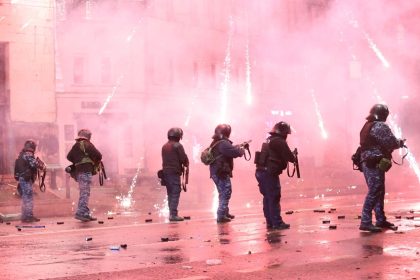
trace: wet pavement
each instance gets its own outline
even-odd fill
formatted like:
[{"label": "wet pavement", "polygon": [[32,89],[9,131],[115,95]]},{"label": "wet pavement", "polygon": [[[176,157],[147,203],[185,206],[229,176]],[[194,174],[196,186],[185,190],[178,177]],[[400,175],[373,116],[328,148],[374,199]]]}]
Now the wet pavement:
[{"label": "wet pavement", "polygon": [[[284,199],[282,205],[283,211],[293,211],[292,215],[283,214],[283,218],[292,225],[290,230],[267,232],[259,203],[242,207],[233,205],[236,217],[230,224],[216,225],[212,211],[183,208],[182,213],[191,216],[191,220],[177,223],[168,223],[165,217],[159,215],[159,211],[142,214],[138,212],[126,212],[97,215],[99,221],[83,223],[70,217],[58,218],[44,218],[38,223],[29,225],[18,222],[0,224],[1,269],[0,279],[50,279],[63,277],[69,279],[266,279],[281,277],[291,279],[398,279],[420,279],[420,199],[416,192],[401,197],[387,199],[386,208],[388,218],[399,226],[398,232],[388,231],[378,234],[359,232],[358,227],[362,195],[339,196],[320,199]],[[23,225],[36,227],[19,227]],[[336,225],[336,229],[329,228]]]}]

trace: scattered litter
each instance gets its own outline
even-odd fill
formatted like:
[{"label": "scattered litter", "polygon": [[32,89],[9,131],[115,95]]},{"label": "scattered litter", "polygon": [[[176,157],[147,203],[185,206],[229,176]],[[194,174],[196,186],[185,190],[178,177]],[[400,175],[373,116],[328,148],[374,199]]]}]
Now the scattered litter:
[{"label": "scattered litter", "polygon": [[98,221],[98,224],[104,224],[104,221]]},{"label": "scattered litter", "polygon": [[301,252],[301,250],[296,250],[296,252]]},{"label": "scattered litter", "polygon": [[321,222],[324,224],[329,224],[330,222],[330,220],[325,220]]},{"label": "scattered litter", "polygon": [[151,215],[151,212],[148,212],[148,215]]},{"label": "scattered litter", "polygon": [[406,219],[414,220],[414,216],[407,216]]},{"label": "scattered litter", "polygon": [[19,231],[23,230],[21,228],[17,228],[18,232]]},{"label": "scattered litter", "polygon": [[121,244],[120,247],[124,249],[127,249],[128,245],[127,247],[127,244]]},{"label": "scattered litter", "polygon": [[208,259],[206,262],[207,265],[219,265],[223,262],[219,259]]},{"label": "scattered litter", "polygon": [[181,269],[191,269],[194,267],[185,265],[181,267],[183,268]]},{"label": "scattered litter", "polygon": [[65,223],[63,222],[57,222],[57,225],[61,225]]},{"label": "scattered litter", "polygon": [[362,216],[358,215],[357,219],[361,219],[361,217]]},{"label": "scattered litter", "polygon": [[45,225],[17,225],[16,228],[45,228]]},{"label": "scattered litter", "polygon": [[345,219],[345,218],[344,214],[343,216],[338,216],[338,219]]},{"label": "scattered litter", "polygon": [[86,237],[85,240],[88,241],[92,241],[93,238],[91,237]]},{"label": "scattered litter", "polygon": [[416,212],[413,210],[408,211],[411,213],[412,213]]},{"label": "scattered litter", "polygon": [[289,211],[285,212],[285,214],[289,215],[294,213],[294,211]]},{"label": "scattered litter", "polygon": [[404,234],[404,232],[402,231],[395,231],[395,234]]},{"label": "scattered litter", "polygon": [[336,208],[331,208],[330,211],[336,211]]},{"label": "scattered litter", "polygon": [[184,216],[183,218],[186,220],[190,220],[192,218],[189,216]]},{"label": "scattered litter", "polygon": [[395,216],[396,219],[401,219],[403,217],[401,216]]},{"label": "scattered litter", "polygon": [[113,219],[115,218],[111,216],[106,218],[109,220]]},{"label": "scattered litter", "polygon": [[206,240],[203,242],[211,242],[211,240]]},{"label": "scattered litter", "polygon": [[152,222],[152,219],[146,219],[145,222],[148,223]]},{"label": "scattered litter", "polygon": [[119,251],[120,250],[120,246],[116,245],[113,245],[109,247],[109,249],[115,251]]},{"label": "scattered litter", "polygon": [[6,225],[10,225],[11,223],[10,222],[6,222]]},{"label": "scattered litter", "polygon": [[164,242],[168,242],[169,240],[169,238],[165,237],[161,237],[161,241]]},{"label": "scattered litter", "polygon": [[253,253],[250,251],[248,251],[249,256],[251,254]]},{"label": "scattered litter", "polygon": [[338,228],[337,227],[336,225],[330,225],[329,228],[330,230],[334,230]]},{"label": "scattered litter", "polygon": [[360,267],[356,267],[356,270],[360,270]]},{"label": "scattered litter", "polygon": [[314,212],[317,213],[325,213],[326,211],[322,209],[315,209]]}]

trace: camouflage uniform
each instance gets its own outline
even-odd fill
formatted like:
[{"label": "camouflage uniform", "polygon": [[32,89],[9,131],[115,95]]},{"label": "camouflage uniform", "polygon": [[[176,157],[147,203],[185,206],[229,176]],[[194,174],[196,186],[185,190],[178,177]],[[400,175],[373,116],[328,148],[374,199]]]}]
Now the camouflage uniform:
[{"label": "camouflage uniform", "polygon": [[67,155],[67,159],[75,165],[76,173],[76,178],[79,185],[80,196],[79,197],[78,208],[75,214],[75,218],[83,221],[94,220],[91,216],[88,206],[89,201],[92,178],[95,170],[94,165],[98,163],[102,160],[102,155],[91,142],[87,139],[83,137],[76,138],[76,142]]},{"label": "camouflage uniform", "polygon": [[395,137],[387,124],[380,121],[375,121],[368,135],[375,140],[375,145],[372,146],[362,151],[361,156],[363,173],[368,187],[368,192],[363,206],[361,222],[362,225],[368,225],[372,224],[372,211],[374,209],[377,223],[383,223],[387,220],[384,211],[385,181],[385,172],[379,169],[376,164],[373,166],[368,164],[369,160],[379,159],[385,157],[390,158],[392,151],[400,147],[400,141]]},{"label": "camouflage uniform", "polygon": [[79,190],[80,194],[79,197],[78,208],[76,214],[76,215],[83,216],[90,216],[90,211],[88,207],[91,186],[92,180],[92,173],[79,173],[77,176],[77,181],[79,185]]},{"label": "camouflage uniform", "polygon": [[[33,216],[33,188],[34,176],[32,175],[30,179],[24,178],[23,174],[18,178],[22,193],[22,205],[21,210],[22,208],[21,218],[22,220],[29,219]],[[35,174],[40,166],[34,156],[34,153],[29,151],[22,151],[19,156],[29,164],[31,174]]]}]

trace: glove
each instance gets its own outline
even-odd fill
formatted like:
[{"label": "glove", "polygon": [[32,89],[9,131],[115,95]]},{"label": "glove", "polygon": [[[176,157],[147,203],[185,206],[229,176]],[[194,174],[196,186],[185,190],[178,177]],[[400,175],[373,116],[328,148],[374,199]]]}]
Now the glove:
[{"label": "glove", "polygon": [[400,139],[398,140],[399,142],[399,147],[401,148],[405,147],[405,143],[406,139]]}]

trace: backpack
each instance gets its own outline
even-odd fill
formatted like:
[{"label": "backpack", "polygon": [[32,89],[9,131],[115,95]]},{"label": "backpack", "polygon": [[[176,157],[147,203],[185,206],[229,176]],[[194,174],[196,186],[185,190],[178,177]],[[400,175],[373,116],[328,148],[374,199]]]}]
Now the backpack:
[{"label": "backpack", "polygon": [[202,163],[206,165],[210,165],[215,161],[223,155],[214,156],[214,152],[213,150],[216,145],[222,141],[223,140],[218,140],[220,141],[216,141],[214,144],[202,151],[201,156],[200,158]]},{"label": "backpack", "polygon": [[30,166],[29,163],[20,156],[15,160],[14,173],[14,177],[16,181],[19,181],[19,177],[23,177],[23,178],[25,181],[36,180],[32,177],[34,176]]}]

